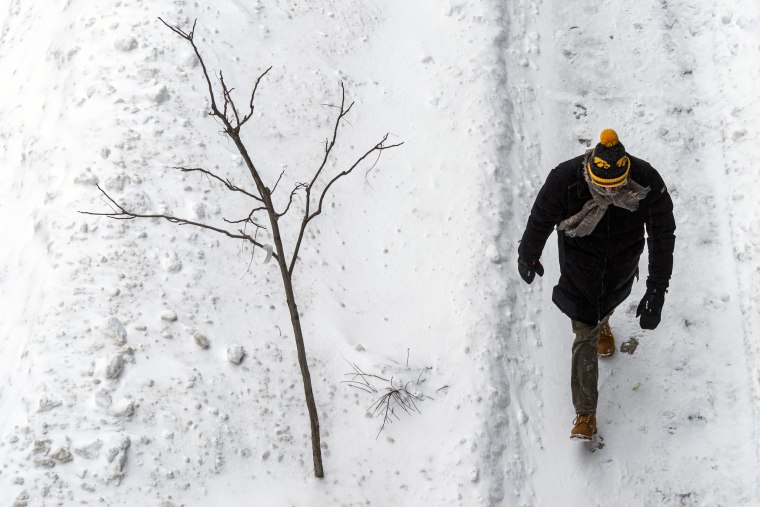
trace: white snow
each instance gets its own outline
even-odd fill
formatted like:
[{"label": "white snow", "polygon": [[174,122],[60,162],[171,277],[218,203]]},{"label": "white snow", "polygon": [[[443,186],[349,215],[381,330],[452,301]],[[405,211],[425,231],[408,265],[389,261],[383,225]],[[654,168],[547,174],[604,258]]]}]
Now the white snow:
[{"label": "white snow", "polygon": [[244,349],[241,345],[235,344],[227,347],[227,357],[229,361],[235,364],[240,364],[246,354]]},{"label": "white snow", "polygon": [[[760,10],[748,0],[635,2],[486,1],[288,2],[223,0],[217,3],[76,0],[40,6],[27,0],[0,0],[0,168],[0,505],[21,505],[755,505],[759,503],[760,369],[760,233],[757,160],[760,113]],[[629,152],[648,160],[661,172],[673,197],[677,222],[675,268],[661,326],[642,332],[634,315],[645,284],[642,279],[610,321],[619,343],[638,341],[634,352],[618,352],[600,365],[599,440],[588,446],[570,440],[570,322],[549,301],[558,276],[554,235],[542,256],[545,276],[526,286],[516,272],[516,247],[535,196],[550,168],[579,153],[605,128],[616,128]],[[161,24],[157,16],[188,29],[197,17],[196,40],[211,70],[221,70],[241,101],[263,70],[273,65],[257,92],[255,113],[243,136],[270,187],[284,173],[274,198],[283,208],[294,185],[312,176],[332,127],[342,81],[353,106],[321,184],[385,135],[404,144],[338,182],[307,232],[295,273],[295,288],[319,413],[326,478],[313,478],[308,420],[288,312],[267,233],[257,250],[206,231],[154,220],[116,221],[77,213],[109,210],[95,183],[135,211],[170,213],[219,225],[248,215],[251,205],[205,178],[177,171],[174,166],[206,167],[242,186],[253,186],[240,156],[207,113],[208,98],[200,67],[187,44]],[[375,404],[390,385],[406,386],[416,408],[385,424]],[[295,214],[282,220],[286,249],[296,242]],[[356,368],[369,375],[375,393],[356,387]]]}]

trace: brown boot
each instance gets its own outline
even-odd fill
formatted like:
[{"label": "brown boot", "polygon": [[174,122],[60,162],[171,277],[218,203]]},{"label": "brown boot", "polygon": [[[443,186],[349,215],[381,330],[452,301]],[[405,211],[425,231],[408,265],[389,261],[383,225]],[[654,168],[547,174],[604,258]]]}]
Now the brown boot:
[{"label": "brown boot", "polygon": [[591,440],[593,435],[597,432],[595,413],[577,415],[574,421],[574,426],[571,432],[571,439]]},{"label": "brown boot", "polygon": [[615,344],[614,337],[612,333],[608,323],[605,323],[600,330],[600,334],[598,342],[597,351],[598,356],[603,357],[608,357],[612,355],[615,351]]}]

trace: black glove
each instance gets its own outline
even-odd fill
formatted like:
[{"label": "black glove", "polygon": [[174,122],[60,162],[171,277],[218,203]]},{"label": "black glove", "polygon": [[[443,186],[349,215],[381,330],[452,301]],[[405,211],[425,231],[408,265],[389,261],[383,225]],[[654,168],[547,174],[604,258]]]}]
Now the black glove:
[{"label": "black glove", "polygon": [[655,329],[660,322],[662,308],[664,304],[664,296],[667,289],[659,287],[648,286],[647,291],[637,308],[636,316],[640,318],[640,324],[641,328],[651,330]]},{"label": "black glove", "polygon": [[528,261],[524,259],[519,257],[518,260],[518,270],[521,277],[526,283],[531,284],[536,274],[542,277],[544,273],[544,268],[538,260]]}]

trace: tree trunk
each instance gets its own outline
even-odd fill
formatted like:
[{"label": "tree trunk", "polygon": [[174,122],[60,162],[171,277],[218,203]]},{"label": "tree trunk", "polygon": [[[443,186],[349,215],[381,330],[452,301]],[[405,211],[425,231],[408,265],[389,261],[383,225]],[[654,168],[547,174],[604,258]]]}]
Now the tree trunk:
[{"label": "tree trunk", "polygon": [[278,217],[274,209],[269,188],[264,185],[255,168],[245,147],[237,134],[230,134],[248,167],[267,208],[279,265],[295,338],[298,360],[301,371],[311,428],[312,451],[315,477],[324,478],[321,452],[319,422],[317,409],[314,397],[305,349],[303,336],[292,284],[292,280],[287,264],[279,228]]},{"label": "tree trunk", "polygon": [[281,256],[280,261],[280,266],[281,270],[296,343],[298,359],[303,380],[305,394],[309,415],[311,427],[312,448],[315,476],[319,478],[324,477],[321,453],[319,421],[317,409],[313,393],[300,320],[293,292],[292,281],[285,265],[283,258]]}]

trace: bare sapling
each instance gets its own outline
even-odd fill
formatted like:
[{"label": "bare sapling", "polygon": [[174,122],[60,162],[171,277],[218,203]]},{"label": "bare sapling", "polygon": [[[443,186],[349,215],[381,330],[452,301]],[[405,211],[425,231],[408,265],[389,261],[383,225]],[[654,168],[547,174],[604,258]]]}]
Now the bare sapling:
[{"label": "bare sapling", "polygon": [[[386,134],[337,174],[331,177],[321,189],[314,188],[326,167],[338,137],[339,130],[354,103],[346,104],[345,88],[341,82],[341,99],[330,137],[325,140],[321,161],[308,182],[295,184],[284,207],[275,207],[273,196],[282,177],[282,172],[272,187],[268,185],[241,137],[241,128],[253,117],[257,88],[271,67],[258,76],[248,99],[243,107],[232,98],[233,89],[228,86],[221,71],[215,77],[218,82],[214,84],[194,39],[196,22],[189,32],[158,19],[191,46],[200,64],[208,91],[210,110],[207,114],[219,122],[225,135],[231,139],[239,152],[250,174],[255,189],[248,190],[209,170],[197,167],[176,167],[178,171],[200,173],[219,183],[230,192],[241,193],[251,199],[251,210],[247,217],[237,220],[223,220],[232,227],[219,226],[159,213],[136,213],[124,207],[98,186],[111,208],[111,212],[84,212],[89,215],[104,216],[119,220],[129,220],[139,218],[160,218],[175,224],[195,226],[238,240],[250,242],[253,246],[267,249],[278,265],[291,320],[310,422],[314,473],[317,478],[324,477],[321,452],[319,419],[308,365],[304,340],[293,284],[294,273],[306,229],[313,220],[322,213],[324,203],[329,191],[337,181],[350,174],[367,159],[377,159],[384,150],[400,146],[402,142],[391,144]],[[279,220],[290,211],[294,198],[298,194],[303,203],[303,212],[295,234],[295,243],[288,253],[283,241]],[[275,248],[265,245],[260,238],[259,232],[266,234]],[[248,226],[253,226],[253,234],[248,232]]]}]

